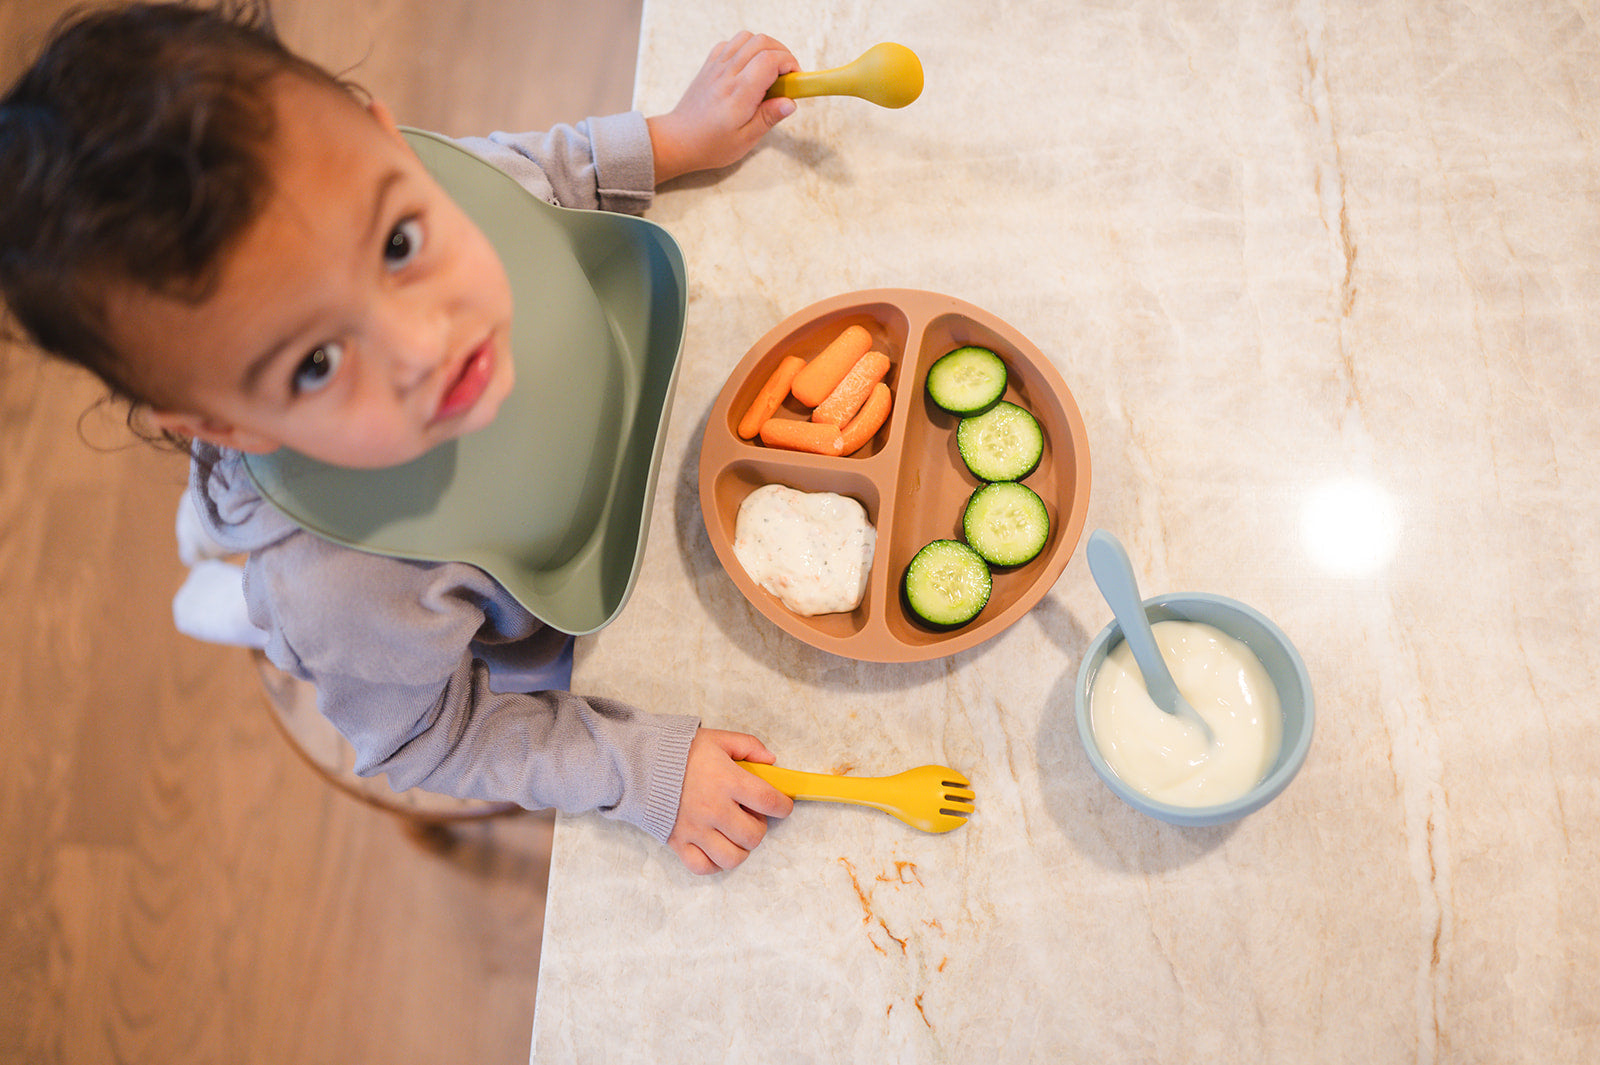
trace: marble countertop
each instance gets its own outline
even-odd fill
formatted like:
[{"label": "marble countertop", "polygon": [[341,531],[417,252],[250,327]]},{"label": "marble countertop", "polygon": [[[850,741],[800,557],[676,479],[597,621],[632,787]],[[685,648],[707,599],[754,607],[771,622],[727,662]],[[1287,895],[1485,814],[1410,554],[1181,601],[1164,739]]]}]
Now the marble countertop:
[{"label": "marble countertop", "polygon": [[[688,333],[643,569],[621,619],[580,645],[575,687],[759,735],[790,767],[877,775],[932,761],[963,769],[980,797],[968,826],[936,837],[856,807],[805,803],[734,873],[698,879],[640,831],[592,816],[558,820],[535,1023],[534,1062],[966,1062],[977,1061],[1576,1062],[1600,1056],[1600,740],[1595,633],[1600,615],[1600,19],[1594,3],[959,3],[925,0],[872,4],[647,0],[635,99],[648,113],[669,109],[714,43],[745,27],[773,33],[811,69],[842,64],[879,39],[910,45],[928,71],[924,96],[900,112],[849,99],[812,100],[734,171],[669,187],[649,212],[682,242],[691,273]],[[1127,544],[1147,593],[1201,589],[1241,598],[1275,619],[1299,645],[1317,691],[1317,734],[1303,772],[1271,806],[1229,827],[1180,830],[1135,814],[1095,778],[1073,729],[1072,689],[1083,649],[1110,617],[1078,553],[1042,604],[994,640],[948,659],[908,665],[862,664],[807,647],[746,603],[717,562],[700,515],[695,473],[701,433],[728,372],[759,337],[791,312],[837,293],[880,286],[942,291],[998,314],[1048,354],[1083,410],[1094,464],[1088,528],[1109,528]]]}]

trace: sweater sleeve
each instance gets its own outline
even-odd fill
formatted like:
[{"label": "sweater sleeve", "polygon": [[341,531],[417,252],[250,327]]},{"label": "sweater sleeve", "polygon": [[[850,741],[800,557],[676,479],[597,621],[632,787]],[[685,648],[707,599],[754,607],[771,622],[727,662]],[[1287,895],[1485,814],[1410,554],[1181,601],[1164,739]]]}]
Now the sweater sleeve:
[{"label": "sweater sleeve", "polygon": [[546,132],[515,133],[495,132],[486,137],[463,138],[457,143],[499,168],[539,197],[564,207],[639,214],[649,206],[654,196],[654,163],[648,126],[642,113],[635,111],[560,125]]},{"label": "sweater sleeve", "polygon": [[386,774],[397,791],[417,787],[439,793],[579,812],[594,810],[637,826],[664,843],[675,823],[688,751],[699,720],[688,716],[651,714],[616,700],[555,691],[528,694],[493,691],[487,658],[543,653],[565,640],[514,605],[484,572],[466,564],[414,562],[353,551],[301,532],[250,555],[245,587],[254,622],[269,633],[268,654],[278,665],[316,685],[321,710],[355,748],[358,774]]}]

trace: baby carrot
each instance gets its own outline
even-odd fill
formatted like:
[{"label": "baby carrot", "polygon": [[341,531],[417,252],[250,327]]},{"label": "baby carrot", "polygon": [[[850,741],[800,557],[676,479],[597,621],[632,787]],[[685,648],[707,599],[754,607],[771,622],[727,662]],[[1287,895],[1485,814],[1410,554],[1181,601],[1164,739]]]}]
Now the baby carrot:
[{"label": "baby carrot", "polygon": [[887,372],[890,364],[888,357],[880,352],[870,351],[861,357],[825,399],[815,407],[811,418],[815,422],[842,426],[852,418],[869,396],[875,384],[879,382]]},{"label": "baby carrot", "polygon": [[833,456],[843,454],[843,437],[838,427],[791,419],[769,418],[760,429],[760,438],[764,444],[773,447]]},{"label": "baby carrot", "polygon": [[854,418],[844,426],[841,432],[844,444],[843,454],[850,455],[864,446],[886,421],[892,406],[892,392],[885,383],[880,381],[874,384],[870,395]]},{"label": "baby carrot", "polygon": [[738,436],[744,439],[755,438],[762,426],[774,413],[788,395],[795,376],[805,364],[805,359],[792,355],[783,359],[762,387],[737,427]]},{"label": "baby carrot", "polygon": [[792,383],[792,392],[799,401],[809,407],[814,407],[823,401],[854,365],[871,348],[871,335],[861,325],[850,325],[801,370]]}]

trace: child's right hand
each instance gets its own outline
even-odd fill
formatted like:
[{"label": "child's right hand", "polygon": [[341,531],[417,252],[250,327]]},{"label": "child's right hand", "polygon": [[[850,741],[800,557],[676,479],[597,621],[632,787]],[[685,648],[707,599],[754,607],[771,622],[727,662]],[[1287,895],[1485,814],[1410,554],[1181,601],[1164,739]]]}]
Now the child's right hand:
[{"label": "child's right hand", "polygon": [[692,872],[703,875],[734,868],[762,841],[767,829],[766,817],[786,817],[793,809],[793,801],[765,781],[735,764],[738,759],[773,764],[774,755],[756,738],[745,734],[700,728],[691,743],[676,823],[667,843]]},{"label": "child's right hand", "polygon": [[727,166],[743,158],[775,124],[795,111],[795,102],[784,98],[764,99],[767,91],[780,75],[800,70],[798,62],[786,47],[770,37],[743,32],[715,47],[673,111],[648,119],[655,164],[656,185],[690,172]]}]

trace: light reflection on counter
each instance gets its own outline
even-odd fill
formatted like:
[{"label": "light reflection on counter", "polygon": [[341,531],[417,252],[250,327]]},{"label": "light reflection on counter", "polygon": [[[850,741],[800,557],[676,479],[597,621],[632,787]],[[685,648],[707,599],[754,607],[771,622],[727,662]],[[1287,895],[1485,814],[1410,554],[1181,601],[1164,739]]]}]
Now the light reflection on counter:
[{"label": "light reflection on counter", "polygon": [[1345,477],[1327,481],[1312,487],[1307,493],[1300,515],[1301,542],[1311,563],[1332,574],[1347,577],[1371,576],[1382,570],[1393,557],[1399,538],[1400,524],[1394,499],[1386,489],[1370,479],[1358,477]]}]

